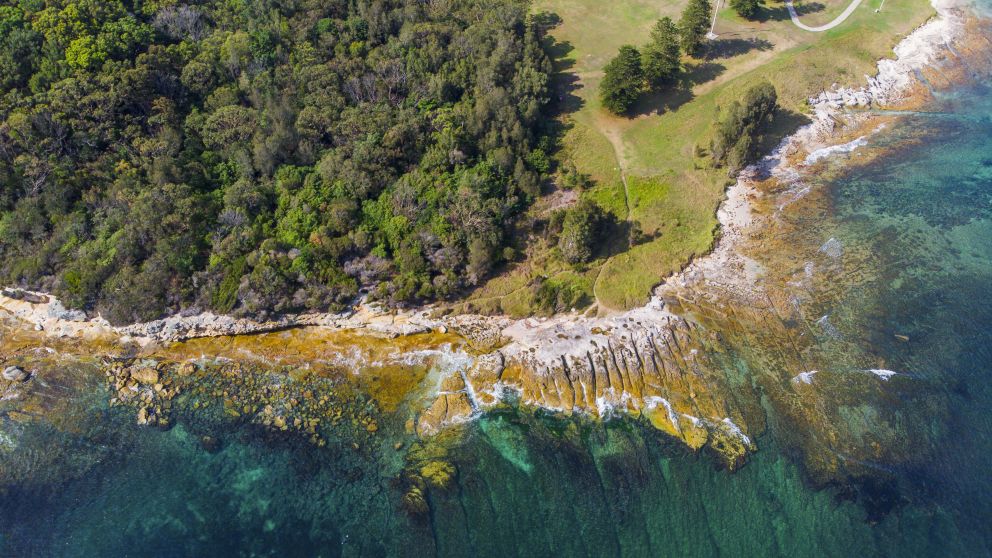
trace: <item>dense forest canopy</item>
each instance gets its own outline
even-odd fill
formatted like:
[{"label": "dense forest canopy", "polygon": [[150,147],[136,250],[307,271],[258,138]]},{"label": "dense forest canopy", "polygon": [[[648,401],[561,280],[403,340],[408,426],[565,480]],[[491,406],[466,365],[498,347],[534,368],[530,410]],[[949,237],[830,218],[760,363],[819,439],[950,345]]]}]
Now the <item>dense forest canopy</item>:
[{"label": "dense forest canopy", "polygon": [[265,317],[268,313],[333,309],[353,299],[364,288],[391,302],[445,297],[482,279],[503,257],[508,227],[538,192],[551,146],[541,127],[551,66],[522,0],[100,0],[6,0],[0,8],[0,281],[51,290],[72,306],[93,308],[115,322],[152,319],[188,307]]}]

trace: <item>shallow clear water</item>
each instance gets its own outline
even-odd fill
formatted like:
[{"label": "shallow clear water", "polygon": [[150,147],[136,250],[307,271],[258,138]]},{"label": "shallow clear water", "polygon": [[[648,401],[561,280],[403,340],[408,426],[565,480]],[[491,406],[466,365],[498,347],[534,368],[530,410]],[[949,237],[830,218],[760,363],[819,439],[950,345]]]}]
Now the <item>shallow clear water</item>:
[{"label": "shallow clear water", "polygon": [[[610,556],[983,556],[992,554],[992,191],[992,90],[974,85],[943,96],[934,112],[911,117],[871,139],[891,152],[869,165],[856,165],[822,185],[831,209],[804,231],[819,245],[835,238],[844,254],[861,254],[872,270],[820,304],[832,328],[820,343],[838,355],[836,374],[864,374],[872,368],[892,370],[886,421],[903,421],[920,430],[922,460],[867,464],[878,473],[835,487],[812,488],[786,442],[789,424],[773,421],[750,462],[734,475],[718,469],[707,455],[695,455],[639,421],[617,420],[601,425],[524,412],[503,412],[472,423],[460,438],[433,452],[454,466],[447,485],[425,487],[427,509],[410,511],[402,496],[408,491],[403,452],[393,450],[392,440],[403,439],[402,425],[382,425],[389,441],[355,449],[352,438],[330,439],[324,448],[248,426],[191,420],[164,431],[135,426],[131,415],[107,408],[103,392],[79,402],[76,431],[49,429],[41,421],[19,430],[4,422],[4,433],[19,436],[19,450],[0,454],[0,473],[23,467],[31,474],[0,491],[0,556]],[[844,404],[837,412],[867,439],[882,426],[877,408]],[[207,432],[224,441],[209,452],[199,440]],[[908,406],[932,398],[939,413]]]}]

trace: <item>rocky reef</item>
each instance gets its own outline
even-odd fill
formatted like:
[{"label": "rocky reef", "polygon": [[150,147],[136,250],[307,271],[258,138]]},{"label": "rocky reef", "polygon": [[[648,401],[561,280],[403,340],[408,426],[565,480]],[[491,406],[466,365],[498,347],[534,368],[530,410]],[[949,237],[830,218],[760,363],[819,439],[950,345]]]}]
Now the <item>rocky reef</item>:
[{"label": "rocky reef", "polygon": [[745,428],[760,428],[762,416],[747,404],[756,400],[755,393],[739,393],[711,359],[726,350],[717,334],[702,329],[693,322],[653,307],[611,318],[539,321],[533,320],[515,324],[503,333],[518,338],[513,344],[478,358],[471,365],[444,378],[437,400],[418,417],[417,429],[422,434],[434,434],[445,426],[464,421],[507,400],[568,415],[581,414],[600,419],[623,415],[643,416],[661,430],[694,448],[712,447],[730,467],[737,467],[755,447]]}]

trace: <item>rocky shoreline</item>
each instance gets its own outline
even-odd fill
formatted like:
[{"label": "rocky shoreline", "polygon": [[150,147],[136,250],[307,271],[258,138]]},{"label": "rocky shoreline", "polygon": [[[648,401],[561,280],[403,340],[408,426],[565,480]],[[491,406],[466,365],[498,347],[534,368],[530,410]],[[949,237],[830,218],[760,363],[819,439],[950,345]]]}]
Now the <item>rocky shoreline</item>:
[{"label": "rocky shoreline", "polygon": [[[810,154],[830,149],[845,132],[873,118],[870,113],[850,114],[850,109],[863,110],[873,108],[897,109],[920,104],[928,98],[922,76],[935,62],[958,55],[954,46],[967,28],[968,15],[952,1],[934,0],[938,15],[899,42],[894,48],[895,58],[879,60],[876,76],[866,76],[867,84],[862,88],[836,87],[809,99],[812,121],[787,138],[764,160],[744,170],[739,180],[727,190],[727,197],[718,210],[720,236],[712,251],[690,263],[685,269],[664,281],[657,291],[663,292],[666,285],[686,286],[705,276],[710,280],[745,286],[753,282],[757,270],[754,263],[741,258],[734,248],[753,221],[748,199],[758,195],[752,184],[770,176],[785,177],[802,171],[793,162],[798,153]],[[90,317],[81,311],[68,309],[52,295],[15,288],[0,290],[0,307],[24,322],[59,336],[92,336],[115,335],[145,342],[173,342],[202,337],[244,335],[297,327],[316,326],[339,330],[362,329],[386,335],[408,335],[447,326],[449,322],[493,321],[504,327],[534,323],[533,319],[518,320],[497,316],[461,315],[455,318],[434,317],[432,305],[405,311],[389,310],[362,300],[351,310],[340,313],[312,313],[283,316],[276,320],[261,322],[206,312],[192,315],[179,314],[153,321],[114,327],[100,316]],[[571,322],[579,318],[579,314],[569,313],[549,319]],[[658,293],[644,308],[630,311],[636,313],[658,306]]]},{"label": "rocky shoreline", "polygon": [[361,329],[388,336],[421,333],[443,325],[430,317],[431,307],[408,312],[396,312],[362,302],[351,311],[335,314],[329,313],[290,315],[263,322],[206,312],[189,316],[180,314],[153,321],[120,326],[114,326],[101,317],[90,317],[78,310],[67,310],[59,300],[49,294],[10,288],[0,291],[0,308],[39,331],[58,337],[103,338],[114,337],[142,344],[178,342],[196,338],[247,335],[299,327],[315,326],[337,330]]},{"label": "rocky shoreline", "polygon": [[771,179],[801,187],[803,174],[832,149],[856,149],[863,134],[871,133],[874,116],[864,109],[903,108],[926,100],[929,91],[923,77],[939,61],[954,57],[968,27],[966,13],[950,6],[936,5],[938,16],[912,33],[895,48],[896,59],[879,61],[877,74],[861,89],[837,88],[810,99],[813,122],[797,131],[760,163],[748,168],[729,190],[718,212],[721,235],[711,253],[698,259],[657,287],[649,303],[642,308],[595,318],[576,313],[520,320],[476,315],[436,316],[431,306],[401,313],[362,303],[350,312],[339,314],[308,314],[261,322],[206,313],[120,327],[66,308],[47,294],[7,289],[0,296],[0,309],[48,336],[102,340],[150,347],[204,337],[239,336],[310,326],[326,331],[361,331],[377,337],[397,337],[430,332],[453,333],[465,338],[475,353],[472,360],[447,372],[439,381],[436,396],[416,418],[415,430],[426,437],[502,404],[509,392],[526,405],[558,412],[603,418],[618,413],[639,415],[693,449],[710,447],[733,469],[756,449],[754,437],[763,430],[765,417],[754,385],[738,385],[712,359],[729,351],[726,339],[705,324],[729,318],[766,327],[772,336],[784,328],[772,302],[762,288],[763,267],[745,254],[742,247],[771,215],[755,213],[752,203],[763,196],[760,184]]},{"label": "rocky shoreline", "polygon": [[[971,41],[984,39],[980,30],[971,28],[966,10],[936,3],[937,15],[897,45],[895,60],[880,60],[877,73],[862,89],[837,88],[810,99],[813,121],[782,142],[769,156],[744,171],[718,211],[721,235],[712,252],[690,263],[684,270],[663,282],[645,307],[604,317],[572,315],[513,321],[500,332],[508,342],[500,349],[498,359],[492,358],[447,383],[435,404],[419,418],[421,431],[433,432],[499,404],[505,391],[515,392],[525,404],[566,414],[579,413],[601,418],[617,413],[645,416],[655,426],[694,448],[713,447],[732,469],[755,447],[753,438],[763,430],[765,415],[754,403],[762,398],[751,385],[736,385],[710,358],[728,351],[724,334],[706,324],[733,324],[765,328],[768,339],[791,339],[788,312],[764,290],[762,265],[749,257],[743,248],[776,214],[754,212],[754,202],[764,197],[766,181],[788,189],[802,190],[804,173],[815,172],[817,162],[834,150],[845,151],[860,147],[868,136],[880,129],[879,117],[868,110],[894,110],[923,105],[933,97],[926,77],[944,62],[958,60]],[[795,365],[788,356],[779,364],[786,370]]]}]

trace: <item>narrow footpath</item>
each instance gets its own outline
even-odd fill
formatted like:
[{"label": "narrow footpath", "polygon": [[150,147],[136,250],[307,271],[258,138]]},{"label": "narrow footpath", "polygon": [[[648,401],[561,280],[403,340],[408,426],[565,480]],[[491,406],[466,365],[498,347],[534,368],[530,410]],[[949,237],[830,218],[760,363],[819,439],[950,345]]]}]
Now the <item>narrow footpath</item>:
[{"label": "narrow footpath", "polygon": [[792,22],[798,27],[804,30],[812,32],[821,32],[829,30],[843,23],[859,6],[863,0],[852,0],[851,4],[836,18],[832,21],[823,25],[815,27],[807,26],[800,21],[798,13],[794,6],[793,0],[787,0],[786,3]]}]

